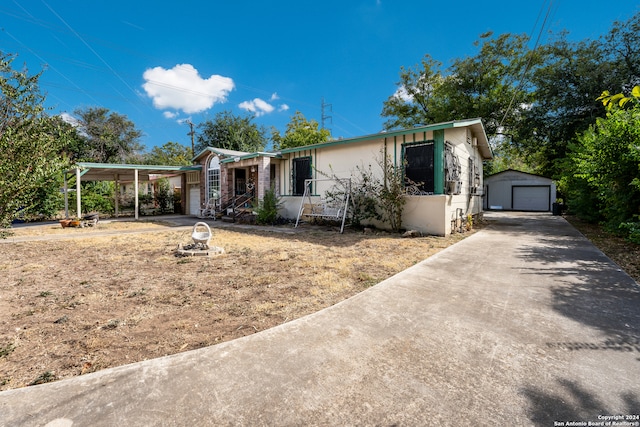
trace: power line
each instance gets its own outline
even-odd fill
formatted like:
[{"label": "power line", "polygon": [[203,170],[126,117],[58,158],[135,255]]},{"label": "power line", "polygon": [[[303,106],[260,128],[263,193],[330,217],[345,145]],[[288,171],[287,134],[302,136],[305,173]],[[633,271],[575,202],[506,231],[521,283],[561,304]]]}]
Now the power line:
[{"label": "power line", "polygon": [[121,81],[132,93],[138,97],[140,96],[116,71],[109,63],[105,60],[84,40],[64,19],[52,8],[43,0],[43,4],[69,29],[94,55]]},{"label": "power line", "polygon": [[[512,107],[518,92],[518,91],[522,86],[524,82],[525,77],[529,70],[532,64],[534,55],[530,55],[525,67],[520,77],[520,79],[515,91],[514,92],[509,104],[499,124],[499,128],[501,128],[508,114]],[[531,52],[534,52],[538,46],[549,17],[553,4],[553,0],[550,0],[544,19],[540,28],[535,42]],[[540,13],[536,22],[536,26],[539,19]],[[544,2],[541,10],[542,11],[544,7]],[[533,29],[532,32],[533,35]]]}]

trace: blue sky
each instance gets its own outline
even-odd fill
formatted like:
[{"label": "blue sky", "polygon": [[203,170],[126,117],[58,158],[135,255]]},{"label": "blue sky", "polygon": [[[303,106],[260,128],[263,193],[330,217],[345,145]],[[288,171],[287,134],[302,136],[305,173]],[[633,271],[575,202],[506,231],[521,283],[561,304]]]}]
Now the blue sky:
[{"label": "blue sky", "polygon": [[633,0],[546,0],[517,2],[504,0],[470,1],[368,0],[179,1],[107,0],[4,0],[0,5],[0,50],[18,55],[13,68],[26,66],[32,74],[46,68],[40,82],[54,113],[72,113],[76,108],[103,107],[127,116],[144,134],[142,142],[147,148],[174,141],[190,146],[187,119],[197,124],[226,109],[238,114],[255,114],[255,123],[283,131],[295,111],[300,111],[308,118],[321,122],[321,100],[327,103],[325,125],[335,137],[352,137],[380,132],[384,120],[380,115],[383,101],[395,92],[400,67],[416,65],[427,53],[447,66],[452,59],[475,54],[473,43],[483,32],[531,34],[540,32],[543,15],[550,10],[541,42],[548,41],[547,31],[569,30],[571,40],[594,39],[608,31],[614,20],[628,20],[639,8]]}]

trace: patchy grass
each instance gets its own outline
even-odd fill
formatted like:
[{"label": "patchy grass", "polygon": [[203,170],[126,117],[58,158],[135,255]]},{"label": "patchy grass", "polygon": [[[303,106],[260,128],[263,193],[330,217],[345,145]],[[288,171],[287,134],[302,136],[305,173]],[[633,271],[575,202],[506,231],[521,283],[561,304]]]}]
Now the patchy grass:
[{"label": "patchy grass", "polygon": [[[258,332],[336,304],[409,267],[462,239],[466,236],[405,238],[385,233],[367,235],[348,231],[341,235],[331,228],[309,227],[294,233],[289,228],[275,228],[278,232],[232,229],[213,229],[212,245],[224,247],[226,254],[212,258],[196,257],[182,258],[173,256],[178,244],[190,243],[191,227],[174,228],[158,223],[136,222],[105,222],[91,228],[63,228],[57,225],[16,228],[14,236],[0,245],[0,348],[0,391],[71,377],[102,369],[211,345]],[[47,239],[24,242],[14,241],[23,236]],[[119,233],[112,235],[103,234],[115,230]]]}]

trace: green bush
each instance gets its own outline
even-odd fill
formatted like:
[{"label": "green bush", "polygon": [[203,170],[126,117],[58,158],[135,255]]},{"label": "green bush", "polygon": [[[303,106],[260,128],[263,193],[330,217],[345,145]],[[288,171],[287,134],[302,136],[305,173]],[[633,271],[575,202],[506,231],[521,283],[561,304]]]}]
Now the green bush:
[{"label": "green bush", "polygon": [[155,196],[155,199],[157,203],[161,213],[165,213],[172,212],[173,208],[173,195],[170,184],[168,179],[160,179],[158,182],[158,190]]},{"label": "green bush", "polygon": [[265,192],[265,194],[262,200],[254,211],[256,215],[256,223],[263,225],[272,225],[276,223],[278,218],[278,210],[281,205],[281,199],[276,195],[275,190],[272,188]]},{"label": "green bush", "polygon": [[82,193],[82,209],[83,213],[97,212],[110,214],[115,211],[114,202],[114,193],[115,185],[111,182],[102,181],[100,182],[90,182],[83,184]]},{"label": "green bush", "polygon": [[624,234],[627,240],[633,243],[640,244],[640,220],[635,222],[626,222],[620,224],[619,228]]}]

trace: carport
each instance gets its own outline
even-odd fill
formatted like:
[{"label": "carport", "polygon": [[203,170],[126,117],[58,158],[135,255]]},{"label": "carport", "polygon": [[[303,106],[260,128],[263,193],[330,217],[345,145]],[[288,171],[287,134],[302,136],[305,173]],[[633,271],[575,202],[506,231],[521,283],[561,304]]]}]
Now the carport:
[{"label": "carport", "polygon": [[[187,172],[200,171],[200,166],[177,166],[155,165],[114,164],[79,162],[74,168],[66,173],[64,177],[65,216],[69,218],[68,183],[68,175],[76,177],[76,200],[78,217],[80,216],[81,208],[81,182],[100,181],[114,181],[117,189],[120,183],[129,182],[134,182],[134,196],[135,204],[134,211],[135,219],[139,218],[139,182],[150,181],[150,175],[163,175],[180,173],[184,176]],[[116,196],[115,201],[115,214],[117,217],[119,208],[118,203],[118,199]]]}]

